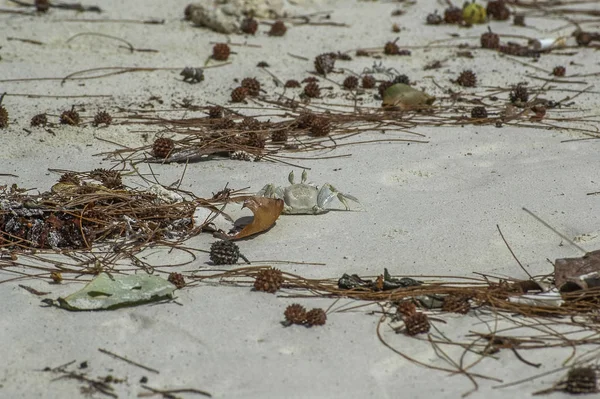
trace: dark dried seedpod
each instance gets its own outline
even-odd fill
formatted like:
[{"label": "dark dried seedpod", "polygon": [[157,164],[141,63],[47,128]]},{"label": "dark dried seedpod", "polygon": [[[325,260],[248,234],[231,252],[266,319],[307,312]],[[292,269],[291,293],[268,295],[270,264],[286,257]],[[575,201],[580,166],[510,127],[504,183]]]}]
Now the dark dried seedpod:
[{"label": "dark dried seedpod", "polygon": [[567,392],[575,394],[592,393],[597,392],[597,374],[595,369],[591,367],[575,367],[570,370],[568,374],[565,389]]},{"label": "dark dried seedpod", "polygon": [[287,307],[284,313],[285,318],[287,323],[292,324],[304,324],[306,321],[306,309],[302,305],[298,304],[292,304]]},{"label": "dark dried seedpod", "polygon": [[183,288],[186,285],[184,277],[182,274],[174,272],[173,272],[169,274],[168,279],[169,282],[174,285],[179,289]]},{"label": "dark dried seedpod", "polygon": [[234,102],[243,102],[245,99],[248,93],[246,88],[240,86],[240,87],[235,88],[231,93],[231,101]]},{"label": "dark dried seedpod", "polygon": [[301,84],[296,80],[287,80],[284,85],[285,88],[297,88],[301,87]]},{"label": "dark dried seedpod", "polygon": [[152,149],[153,149],[153,155],[158,158],[166,158],[170,155],[173,150],[175,146],[174,141],[169,138],[159,138],[154,141]]},{"label": "dark dried seedpod", "polygon": [[47,115],[44,113],[40,114],[38,114],[34,116],[31,120],[30,125],[34,127],[41,126],[45,126],[48,122]]},{"label": "dark dried seedpod", "polygon": [[444,21],[449,24],[459,24],[463,22],[463,11],[462,9],[457,7],[452,6],[444,10]]},{"label": "dark dried seedpod", "polygon": [[471,109],[471,117],[473,118],[480,119],[487,118],[488,115],[487,112],[486,108],[482,106],[477,106]]},{"label": "dark dried seedpod", "polygon": [[475,73],[471,70],[463,70],[458,77],[455,82],[456,83],[464,87],[475,87],[477,83],[477,78]]},{"label": "dark dried seedpod", "polygon": [[317,56],[314,61],[314,65],[316,70],[319,74],[326,75],[334,70],[335,62],[336,58],[330,53],[326,53]]},{"label": "dark dried seedpod", "polygon": [[277,21],[271,25],[271,28],[269,32],[268,31],[269,36],[282,36],[286,34],[287,28],[283,22],[284,21]]},{"label": "dark dried seedpod", "polygon": [[310,134],[315,137],[322,137],[327,135],[331,132],[331,128],[332,128],[330,119],[325,117],[316,117],[312,122],[310,128]]},{"label": "dark dried seedpod", "polygon": [[210,258],[212,262],[216,265],[229,264],[236,264],[240,256],[239,248],[234,242],[227,240],[221,240],[211,244],[210,253]]},{"label": "dark dried seedpod", "polygon": [[63,183],[75,185],[80,185],[81,181],[77,174],[76,174],[72,172],[67,172],[63,174],[59,178],[58,182]]},{"label": "dark dried seedpod", "polygon": [[492,49],[497,49],[500,45],[500,39],[498,35],[492,32],[490,28],[488,28],[488,32],[482,34],[480,38],[481,47],[483,48]]},{"label": "dark dried seedpod", "polygon": [[392,84],[400,83],[408,85],[410,85],[410,80],[408,76],[404,74],[400,74],[400,75],[395,76],[393,80],[392,79]]},{"label": "dark dried seedpod", "polygon": [[250,133],[248,134],[247,135],[247,140],[245,144],[246,146],[256,148],[265,148],[266,143],[266,139],[264,135],[260,133]]},{"label": "dark dried seedpod", "polygon": [[243,32],[247,34],[254,35],[256,32],[258,28],[258,22],[253,18],[247,18],[242,21],[240,28]]},{"label": "dark dried seedpod", "polygon": [[308,83],[315,82],[315,83],[319,81],[316,77],[312,76],[310,77],[308,77],[302,80],[302,83]]},{"label": "dark dried seedpod", "polygon": [[409,300],[405,300],[397,304],[396,313],[397,315],[408,316],[414,315],[417,311],[416,305],[411,301]]},{"label": "dark dried seedpod", "polygon": [[110,170],[99,168],[91,171],[89,176],[101,182],[103,186],[110,189],[114,189],[122,187],[122,178],[120,172],[114,170]]},{"label": "dark dried seedpod", "polygon": [[469,299],[466,297],[458,295],[450,295],[446,297],[445,296],[442,307],[442,311],[452,313],[466,314],[470,311],[470,306]]},{"label": "dark dried seedpod", "polygon": [[211,106],[210,108],[209,106],[208,112],[209,118],[214,119],[219,119],[223,117],[223,107],[219,106]]},{"label": "dark dried seedpod", "polygon": [[319,308],[314,308],[306,313],[306,326],[308,327],[324,325],[326,322],[327,318],[326,314],[324,310]]},{"label": "dark dried seedpod", "polygon": [[525,20],[525,16],[522,14],[515,14],[513,20],[513,24],[516,26],[522,26],[522,27],[526,26]]},{"label": "dark dried seedpod", "polygon": [[261,61],[257,63],[257,67],[264,68],[266,68],[270,66],[267,62],[263,61]]},{"label": "dark dried seedpod", "polygon": [[360,49],[356,51],[356,56],[359,57],[366,57],[370,56],[369,52],[365,50]]},{"label": "dark dried seedpod", "polygon": [[1,102],[4,95],[3,94],[1,98],[0,96],[0,129],[3,129],[8,127],[9,121],[9,117],[8,112],[5,107],[1,105]]},{"label": "dark dried seedpod", "polygon": [[253,96],[254,97],[259,95],[260,93],[261,86],[259,81],[255,78],[244,78],[241,83],[241,87],[245,88],[246,89],[249,96]]},{"label": "dark dried seedpod", "polygon": [[320,95],[320,88],[318,84],[314,82],[312,82],[307,84],[304,88],[304,93],[307,97],[312,98],[318,98]]},{"label": "dark dried seedpod", "polygon": [[288,134],[286,130],[284,129],[279,129],[281,130],[276,130],[271,133],[271,138],[272,142],[286,142],[288,139]]},{"label": "dark dried seedpod", "polygon": [[199,68],[185,67],[180,74],[180,76],[183,76],[183,81],[185,82],[189,81],[191,83],[196,83],[204,80],[204,73],[202,68]]},{"label": "dark dried seedpod", "polygon": [[349,90],[353,90],[357,88],[358,86],[358,78],[354,76],[349,76],[345,78],[343,82],[343,87]]},{"label": "dark dried seedpod", "polygon": [[493,0],[488,2],[486,9],[487,15],[492,18],[496,20],[508,20],[510,17],[510,11],[506,5],[504,0]]},{"label": "dark dried seedpod", "polygon": [[527,88],[524,84],[520,83],[515,87],[514,87],[512,91],[509,93],[509,98],[511,103],[515,104],[520,103],[527,103],[527,102],[529,98],[529,93]]},{"label": "dark dried seedpod", "polygon": [[428,318],[426,314],[419,312],[410,315],[406,315],[404,318],[405,325],[407,334],[413,336],[422,333],[427,333],[430,329],[430,324]]},{"label": "dark dried seedpod", "polygon": [[566,68],[563,66],[557,66],[553,68],[552,75],[559,77],[561,77],[565,76],[566,72]]},{"label": "dark dried seedpod", "polygon": [[257,291],[261,291],[270,293],[274,293],[281,288],[284,280],[282,273],[279,269],[270,268],[259,271],[257,275],[254,283],[254,287]]},{"label": "dark dried seedpod", "polygon": [[235,123],[231,118],[227,117],[226,118],[222,118],[218,123],[214,125],[214,129],[217,130],[225,130],[234,128],[236,124]]},{"label": "dark dried seedpod", "polygon": [[225,43],[218,43],[213,46],[213,50],[212,57],[214,60],[221,61],[226,61],[228,58],[230,54],[230,47]]},{"label": "dark dried seedpod", "polygon": [[63,111],[60,116],[60,123],[63,124],[75,126],[79,125],[80,122],[80,118],[79,113],[72,108],[72,109],[67,111]]},{"label": "dark dried seedpod", "polygon": [[242,121],[239,124],[239,129],[245,131],[249,131],[260,130],[261,126],[261,125],[260,121],[255,118],[251,117],[244,117]]},{"label": "dark dried seedpod", "polygon": [[362,87],[365,89],[370,89],[375,87],[376,83],[376,79],[371,75],[366,75],[362,77]]},{"label": "dark dried seedpod", "polygon": [[48,0],[35,0],[35,3],[36,11],[41,12],[46,12],[49,10],[50,6],[50,4]]},{"label": "dark dried seedpod", "polygon": [[112,124],[112,117],[108,112],[104,111],[99,111],[94,117],[93,124],[94,126],[98,126],[102,124],[106,125],[107,126]]},{"label": "dark dried seedpod", "polygon": [[430,25],[437,25],[441,24],[444,20],[441,15],[438,14],[437,10],[433,13],[428,14],[426,19],[426,23]]},{"label": "dark dried seedpod", "polygon": [[392,42],[387,42],[384,47],[384,53],[388,55],[398,55],[400,52],[399,46],[396,43],[398,39],[397,39]]},{"label": "dark dried seedpod", "polygon": [[337,60],[348,61],[352,60],[352,58],[349,54],[345,53],[337,52],[335,55],[335,57]]},{"label": "dark dried seedpod", "polygon": [[307,111],[305,111],[300,114],[296,119],[296,126],[300,129],[304,129],[309,128],[317,117],[314,113]]}]

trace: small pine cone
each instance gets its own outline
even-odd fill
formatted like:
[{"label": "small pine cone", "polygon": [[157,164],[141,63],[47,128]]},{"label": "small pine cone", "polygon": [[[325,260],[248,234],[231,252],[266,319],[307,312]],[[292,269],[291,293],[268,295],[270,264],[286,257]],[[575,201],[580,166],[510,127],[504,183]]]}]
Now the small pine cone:
[{"label": "small pine cone", "polygon": [[310,127],[310,132],[312,136],[317,137],[321,137],[326,136],[330,133],[331,129],[331,123],[329,118],[321,117],[316,117],[313,121]]},{"label": "small pine cone", "polygon": [[314,63],[315,68],[318,73],[324,75],[326,75],[334,70],[335,62],[336,58],[330,53],[325,53],[320,55],[315,58]]},{"label": "small pine cone", "polygon": [[444,10],[444,21],[449,24],[460,24],[463,20],[463,10],[460,8],[452,6]]},{"label": "small pine cone", "polygon": [[362,87],[365,89],[370,89],[375,87],[376,83],[376,79],[371,75],[364,75],[362,79]]},{"label": "small pine cone", "polygon": [[397,313],[398,315],[402,315],[406,317],[409,316],[416,314],[417,309],[415,304],[411,301],[407,300],[400,302],[397,306]]},{"label": "small pine cone", "polygon": [[307,314],[306,310],[302,305],[298,304],[292,304],[287,307],[284,313],[285,318],[288,323],[293,324],[304,324],[306,321],[306,314]]},{"label": "small pine cone", "polygon": [[349,90],[352,90],[357,88],[358,86],[358,78],[354,76],[347,76],[343,82],[343,87]]},{"label": "small pine cone", "polygon": [[79,125],[80,121],[80,117],[78,112],[73,109],[70,109],[72,110],[62,112],[60,116],[60,123],[63,124],[75,126]]},{"label": "small pine cone", "polygon": [[80,185],[81,181],[80,179],[75,173],[71,172],[68,172],[61,175],[58,181],[61,183],[71,184],[76,185]]},{"label": "small pine cone", "polygon": [[570,370],[568,374],[565,390],[570,393],[578,394],[583,393],[592,393],[597,392],[597,374],[593,367],[577,367]]},{"label": "small pine cone", "polygon": [[389,55],[398,55],[400,52],[400,50],[398,46],[395,41],[393,42],[387,42],[384,47],[384,54]]},{"label": "small pine cone", "polygon": [[430,329],[430,324],[427,315],[421,312],[417,312],[415,313],[404,317],[404,321],[406,329],[407,334],[412,336],[416,335],[420,333],[427,333]]},{"label": "small pine cone", "polygon": [[477,78],[475,73],[470,70],[465,70],[460,73],[460,74],[456,81],[456,83],[464,87],[475,87],[477,82]]},{"label": "small pine cone", "polygon": [[44,112],[43,114],[38,114],[33,117],[32,118],[30,124],[34,127],[41,126],[45,126],[48,122],[47,116]]},{"label": "small pine cone", "polygon": [[261,128],[261,122],[256,119],[252,117],[244,117],[242,121],[239,124],[239,129],[243,130],[244,131],[249,131],[260,130]]},{"label": "small pine cone", "polygon": [[259,95],[260,93],[261,86],[259,81],[255,78],[244,78],[241,83],[241,87],[246,88],[248,95],[254,97]]},{"label": "small pine cone", "polygon": [[324,310],[319,308],[314,308],[306,313],[306,325],[309,327],[321,325],[325,325],[327,318],[327,316]]},{"label": "small pine cone", "polygon": [[240,252],[238,246],[234,242],[227,240],[221,240],[211,244],[210,253],[210,258],[212,262],[216,265],[231,264],[236,264],[240,256]]},{"label": "small pine cone", "polygon": [[441,24],[444,20],[437,12],[437,10],[433,13],[431,13],[427,15],[426,20],[426,24],[431,25],[437,25]]},{"label": "small pine cone", "polygon": [[122,186],[122,179],[121,175],[118,171],[112,170],[108,170],[99,168],[91,171],[90,174],[91,177],[101,182],[106,188],[113,189],[118,188]]},{"label": "small pine cone", "polygon": [[223,117],[223,107],[219,106],[211,106],[213,107],[209,107],[208,112],[209,118],[214,119],[219,119]]},{"label": "small pine cone", "polygon": [[297,88],[301,87],[300,83],[296,80],[287,80],[284,85],[285,88]]},{"label": "small pine cone", "polygon": [[310,127],[313,123],[313,122],[317,117],[316,115],[310,112],[302,112],[296,119],[296,124],[299,129],[305,129]]},{"label": "small pine cone", "polygon": [[177,287],[177,289],[180,289],[186,286],[185,280],[182,274],[173,272],[169,274],[168,279],[169,282]]},{"label": "small pine cone", "polygon": [[256,32],[258,28],[258,22],[253,18],[247,18],[242,21],[240,29],[245,33],[247,34],[254,35]]},{"label": "small pine cone", "polygon": [[513,24],[516,26],[522,26],[522,27],[526,26],[525,21],[525,16],[522,14],[515,14],[513,20]]},{"label": "small pine cone", "polygon": [[320,95],[320,88],[318,84],[314,82],[312,82],[307,84],[304,88],[304,93],[307,97],[312,98],[318,98]]},{"label": "small pine cone", "polygon": [[575,35],[576,41],[579,46],[585,46],[589,45],[592,40],[592,36],[589,32],[579,31],[575,33]]},{"label": "small pine cone", "polygon": [[283,22],[284,21],[277,21],[271,25],[271,28],[269,32],[268,31],[269,36],[282,36],[286,34],[287,28]]},{"label": "small pine cone", "polygon": [[395,77],[392,81],[393,84],[400,83],[408,85],[410,84],[410,80],[408,76],[404,74],[400,74],[402,75],[395,76]]},{"label": "small pine cone", "polygon": [[385,81],[387,82],[382,82],[378,87],[378,91],[380,96],[383,97],[384,94],[386,90],[394,84],[394,82],[392,81]]},{"label": "small pine cone", "polygon": [[159,138],[154,141],[153,146],[153,153],[155,157],[160,158],[166,158],[170,155],[173,150],[175,146],[173,140],[169,138]]},{"label": "small pine cone", "polygon": [[476,119],[480,119],[487,118],[488,115],[487,112],[486,108],[482,106],[477,106],[471,109],[471,117]]},{"label": "small pine cone", "polygon": [[497,49],[500,45],[500,39],[498,35],[494,33],[490,31],[487,32],[482,34],[480,38],[481,47],[483,48],[492,49]]},{"label": "small pine cone", "polygon": [[488,2],[486,9],[487,15],[496,20],[506,20],[510,18],[510,11],[506,5],[504,0],[493,0]]},{"label": "small pine cone", "polygon": [[248,92],[246,88],[240,86],[240,87],[235,88],[231,93],[231,101],[234,102],[243,102],[247,96]]},{"label": "small pine cone", "polygon": [[105,111],[101,111],[96,114],[94,118],[93,123],[94,126],[98,126],[101,124],[107,125],[107,126],[112,124],[112,116],[108,113]]},{"label": "small pine cone", "polygon": [[566,68],[563,66],[557,66],[553,68],[552,75],[559,77],[561,77],[565,76],[566,72]]},{"label": "small pine cone", "polygon": [[529,94],[528,90],[526,86],[520,83],[509,93],[509,98],[512,104],[520,103],[525,103],[527,102],[529,98]]},{"label": "small pine cone", "polygon": [[286,130],[282,129],[281,130],[277,130],[275,131],[271,134],[271,138],[272,142],[286,142],[288,139],[288,134]]},{"label": "small pine cone", "polygon": [[8,112],[4,106],[0,106],[0,129],[4,129],[4,128],[8,127],[9,122],[8,121]]},{"label": "small pine cone", "polygon": [[446,312],[464,314],[468,313],[470,309],[470,304],[468,298],[462,296],[454,295],[450,295],[444,298],[442,307],[442,311]]},{"label": "small pine cone", "polygon": [[230,54],[230,50],[229,46],[225,43],[218,43],[213,46],[213,52],[212,57],[214,60],[221,61],[226,61],[228,58]]},{"label": "small pine cone", "polygon": [[49,1],[47,0],[35,0],[35,5],[37,13],[38,12],[46,12],[49,10],[50,6]]},{"label": "small pine cone", "polygon": [[262,134],[256,133],[250,133],[249,135],[248,133],[248,138],[245,144],[250,147],[259,148],[265,148],[266,143],[266,139],[265,138]]},{"label": "small pine cone", "polygon": [[258,291],[262,291],[270,293],[274,293],[281,288],[284,280],[282,273],[279,269],[270,268],[259,271],[256,277],[254,284],[254,288]]},{"label": "small pine cone", "polygon": [[229,158],[233,160],[250,161],[252,160],[252,156],[248,152],[240,150],[234,152],[229,155]]},{"label": "small pine cone", "polygon": [[222,118],[214,127],[215,130],[225,130],[234,128],[236,125],[234,121],[230,118],[226,117],[228,118]]}]

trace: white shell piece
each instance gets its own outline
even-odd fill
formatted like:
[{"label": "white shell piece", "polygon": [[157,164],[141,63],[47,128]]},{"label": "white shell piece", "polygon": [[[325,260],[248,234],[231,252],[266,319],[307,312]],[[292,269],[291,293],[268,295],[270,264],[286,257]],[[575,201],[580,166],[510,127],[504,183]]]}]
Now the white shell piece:
[{"label": "white shell piece", "polygon": [[564,302],[561,296],[557,289],[550,290],[552,291],[536,294],[527,295],[523,295],[516,297],[510,297],[509,301],[513,303],[522,304],[533,306],[554,307],[560,307]]},{"label": "white shell piece", "polygon": [[156,195],[161,202],[171,204],[176,203],[183,202],[183,197],[179,194],[173,191],[167,189],[161,185],[157,184],[154,184],[146,190],[148,193]]}]

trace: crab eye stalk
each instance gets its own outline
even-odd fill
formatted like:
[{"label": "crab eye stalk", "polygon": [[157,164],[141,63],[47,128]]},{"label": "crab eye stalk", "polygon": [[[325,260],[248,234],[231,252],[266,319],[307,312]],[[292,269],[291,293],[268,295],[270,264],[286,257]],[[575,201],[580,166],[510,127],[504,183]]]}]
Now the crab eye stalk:
[{"label": "crab eye stalk", "polygon": [[294,183],[295,177],[294,179],[294,174],[293,170],[289,173],[288,177],[288,181],[293,185]]},{"label": "crab eye stalk", "polygon": [[302,175],[301,183],[305,183],[307,179],[307,174],[306,170],[303,170]]}]

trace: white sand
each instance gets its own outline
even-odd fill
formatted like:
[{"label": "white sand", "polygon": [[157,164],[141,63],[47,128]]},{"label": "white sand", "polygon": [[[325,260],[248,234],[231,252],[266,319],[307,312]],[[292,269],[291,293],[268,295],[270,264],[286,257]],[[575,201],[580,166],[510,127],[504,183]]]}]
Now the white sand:
[{"label": "white sand", "polygon": [[[360,199],[366,212],[333,212],[320,216],[281,217],[272,231],[239,244],[243,253],[252,260],[275,259],[326,263],[326,266],[278,265],[281,269],[307,277],[331,278],[347,273],[378,276],[386,266],[392,274],[469,275],[472,271],[521,278],[527,277],[514,261],[496,230],[497,223],[531,275],[552,273],[548,259],[582,255],[520,209],[529,208],[569,237],[598,231],[600,200],[586,193],[599,191],[597,141],[561,141],[585,137],[574,131],[466,125],[454,128],[414,128],[426,137],[428,144],[375,144],[339,148],[332,155],[352,154],[346,158],[301,161],[316,184],[328,182]],[[375,328],[380,315],[369,315],[376,307],[331,314],[323,328],[281,327],[284,308],[297,300],[308,307],[329,307],[331,300],[286,299],[241,288],[201,285],[178,291],[178,304],[149,305],[107,312],[70,312],[40,307],[40,299],[11,283],[4,283],[0,292],[4,313],[0,323],[2,363],[0,370],[0,398],[51,398],[80,396],[77,382],[70,380],[49,381],[57,375],[38,371],[72,361],[88,361],[90,376],[110,374],[128,381],[115,386],[120,397],[135,397],[143,390],[137,381],[146,374],[150,386],[161,389],[195,387],[224,398],[341,397],[458,397],[473,387],[467,378],[417,367],[378,343]],[[1,14],[0,37],[17,37],[43,41],[43,46],[1,39],[0,79],[61,77],[83,69],[113,66],[165,67],[172,71],[141,72],[83,81],[0,82],[0,92],[45,95],[108,95],[112,97],[66,99],[8,96],[3,100],[11,115],[11,126],[1,134],[0,172],[19,175],[2,181],[47,191],[59,175],[47,172],[48,167],[84,171],[113,165],[95,154],[117,148],[95,136],[134,146],[144,142],[134,131],[147,130],[145,126],[57,127],[52,135],[40,128],[29,128],[30,117],[42,111],[57,114],[74,104],[85,107],[87,117],[103,108],[116,113],[116,106],[137,108],[151,96],[160,96],[165,104],[153,103],[158,110],[188,97],[198,105],[227,103],[235,78],[257,76],[269,93],[278,93],[270,77],[254,65],[265,60],[279,79],[304,79],[313,68],[312,59],[321,52],[377,47],[399,36],[399,45],[422,45],[455,33],[465,38],[454,42],[478,45],[478,38],[488,27],[424,26],[425,15],[440,6],[425,0],[409,7],[401,18],[390,15],[398,4],[349,0],[328,2],[319,8],[332,11],[331,21],[348,23],[352,27],[293,26],[283,38],[268,37],[266,24],[255,37],[231,36],[232,42],[255,44],[261,48],[235,47],[230,66],[206,70],[206,81],[192,86],[180,81],[179,70],[186,66],[202,66],[211,51],[210,41],[225,41],[226,37],[179,20],[187,1],[101,1],[102,18],[165,19],[165,25],[65,22],[66,18],[99,18],[94,14],[54,10],[42,17]],[[444,95],[428,76],[445,88],[460,89],[450,82],[463,69],[474,69],[481,87],[514,85],[532,75],[549,78],[544,72],[514,63],[492,52],[472,49],[475,59],[455,57],[456,49],[414,49],[411,57],[383,57],[383,64],[403,72],[433,95]],[[189,165],[182,188],[207,197],[228,182],[230,187],[259,189],[267,183],[285,184],[290,167],[279,164],[217,160]],[[544,363],[538,370],[523,364],[508,350],[481,362],[474,371],[509,382],[559,367],[569,351],[527,351],[525,358]],[[498,383],[479,379],[480,389],[471,397],[524,397],[557,381],[561,373],[510,388],[492,389]],[[447,368],[427,343],[395,333],[385,325],[381,327],[388,342],[420,361]],[[575,56],[545,55],[536,65],[546,69],[567,64],[568,74],[597,72],[593,50],[577,51]],[[529,18],[527,23],[538,28],[516,28],[508,22],[491,22],[496,33],[551,36],[570,33],[571,27],[556,33],[538,33],[561,26],[564,22]],[[473,312],[466,316],[438,316],[448,322],[435,324],[452,338],[462,338],[470,330],[488,332]],[[81,32],[105,33],[126,39],[138,48],[157,49],[159,53],[130,52],[114,40],[83,36],[66,43],[68,37]],[[20,281],[58,297],[80,288],[81,284],[50,285],[38,279]],[[168,185],[183,174],[184,165],[154,165],[162,183]],[[101,354],[101,347],[160,370],[158,376]],[[597,94],[577,96],[575,107],[591,115],[598,105]],[[358,72],[372,65],[373,58],[357,58],[337,65]],[[214,239],[208,234],[191,239],[190,245],[206,249]],[[183,271],[207,267],[208,255],[203,254]],[[440,70],[423,71],[423,66],[436,59],[447,59]],[[587,250],[597,249],[599,238],[580,243]],[[402,27],[400,35],[390,32],[394,21]],[[547,96],[557,101],[570,93],[554,93]],[[288,56],[287,52],[311,58],[307,62]],[[597,84],[597,77],[575,79]],[[380,139],[378,132],[360,138]],[[1,1],[2,8],[15,8],[7,1]],[[341,82],[344,76],[333,74],[331,79]],[[292,8],[298,14],[314,10]],[[366,95],[366,104],[379,105]],[[408,137],[399,131],[389,137]],[[450,350],[458,359],[460,348]],[[567,86],[583,90],[585,84]],[[2,272],[2,280],[15,275]],[[205,115],[188,111],[188,117]]]}]

